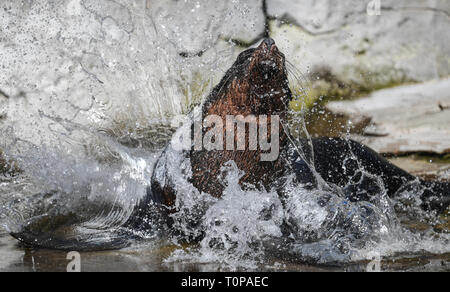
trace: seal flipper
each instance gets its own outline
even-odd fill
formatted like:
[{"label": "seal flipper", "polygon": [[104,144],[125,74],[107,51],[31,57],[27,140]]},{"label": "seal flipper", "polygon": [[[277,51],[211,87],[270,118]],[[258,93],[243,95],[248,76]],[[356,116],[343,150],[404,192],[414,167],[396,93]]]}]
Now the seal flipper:
[{"label": "seal flipper", "polygon": [[[132,230],[147,232],[152,230],[157,231],[164,231],[170,228],[173,223],[173,221],[169,214],[174,212],[173,204],[175,204],[176,196],[173,179],[171,175],[168,171],[168,164],[174,161],[170,159],[170,155],[175,153],[170,144],[163,150],[154,167],[151,179],[151,185],[147,187],[146,195],[141,201],[138,206],[135,207],[133,212],[124,226]],[[186,155],[187,151],[183,154]]]},{"label": "seal flipper", "polygon": [[163,211],[161,205],[154,203],[155,199],[152,195],[151,187],[149,187],[146,195],[139,205],[135,207],[132,213],[124,224],[115,227],[101,226],[97,228],[88,220],[80,218],[74,213],[37,216],[30,219],[17,230],[9,234],[26,246],[38,248],[74,251],[90,251],[113,250],[125,248],[138,241],[143,239],[148,235],[155,231],[160,230],[166,216],[161,216]]},{"label": "seal flipper", "polygon": [[[11,233],[9,234],[27,247],[31,247],[47,249],[71,251],[81,251],[85,252],[90,251],[94,251],[115,250],[125,248],[131,245],[133,234],[125,232],[116,236],[117,237],[111,238],[111,233],[101,233],[84,237],[64,238],[55,237],[51,234],[41,233],[37,234],[26,231],[22,231],[18,233]],[[109,239],[105,241],[105,237],[109,237]]]},{"label": "seal flipper", "polygon": [[[360,178],[362,171],[370,175],[380,178],[389,196],[393,197],[397,196],[399,191],[412,182],[417,181],[420,189],[422,203],[422,208],[443,212],[450,205],[450,184],[448,183],[423,181],[394,165],[386,159],[373,150],[366,146],[354,141],[340,138],[312,138],[314,153],[314,165],[316,170],[326,182],[335,184],[343,188],[347,188],[347,192],[355,194],[362,190],[369,191],[372,189],[377,190],[373,183],[365,177]],[[351,180],[357,178],[361,182],[356,184]],[[360,196],[359,200],[368,199]],[[367,192],[364,195],[371,193]]]},{"label": "seal flipper", "polygon": [[405,171],[397,167],[368,147],[354,141],[340,138],[312,138],[314,153],[314,163],[316,170],[322,177],[325,180],[341,187],[346,187],[362,171],[381,178],[389,196],[393,196],[401,186],[408,182],[417,179]]},{"label": "seal flipper", "polygon": [[171,224],[168,210],[163,199],[159,190],[159,186],[155,181],[151,186],[147,187],[147,191],[145,197],[134,210],[130,216],[128,220],[123,227],[135,231],[148,233],[152,231],[162,231],[165,226],[170,226]]},{"label": "seal flipper", "polygon": [[[80,218],[75,211],[65,214],[59,214],[59,208],[55,208],[46,215],[33,217],[19,228],[9,233],[15,238],[27,246],[42,248],[76,251],[87,251],[110,250],[125,248],[135,242],[166,231],[171,219],[167,207],[171,182],[165,171],[166,156],[168,150],[166,149],[161,156],[153,173],[151,187],[147,188],[146,194],[136,206],[123,224],[118,222],[117,226],[101,226],[97,228],[95,222],[91,223],[88,218]],[[96,214],[104,209],[100,209]]]},{"label": "seal flipper", "polygon": [[[26,246],[40,248],[73,251],[89,251],[112,250],[124,248],[130,245],[135,236],[130,232],[125,229],[119,228],[112,230],[105,230],[88,228],[74,222],[73,214],[68,215],[52,216],[44,216],[37,218],[31,220],[18,231],[9,234]],[[76,230],[78,228],[84,231]]]}]

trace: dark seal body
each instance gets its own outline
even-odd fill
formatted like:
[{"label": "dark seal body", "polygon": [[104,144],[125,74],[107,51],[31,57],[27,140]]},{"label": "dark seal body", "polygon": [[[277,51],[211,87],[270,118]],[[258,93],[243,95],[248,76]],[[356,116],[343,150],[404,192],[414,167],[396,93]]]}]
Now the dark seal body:
[{"label": "dark seal body", "polygon": [[[246,173],[239,182],[243,188],[249,185],[261,189],[270,190],[275,189],[282,195],[283,178],[290,174],[294,173],[298,182],[317,187],[317,173],[334,190],[339,189],[350,201],[370,200],[370,197],[381,191],[379,185],[380,179],[389,197],[393,197],[401,191],[414,188],[421,196],[423,208],[443,211],[449,206],[450,187],[448,183],[423,181],[395,166],[366,146],[351,140],[339,138],[313,138],[311,142],[314,154],[309,163],[295,151],[289,133],[280,128],[280,153],[278,159],[269,162],[260,160],[260,150],[231,151],[227,150],[192,150],[185,154],[190,159],[192,171],[191,183],[200,191],[219,198],[222,194],[224,187],[220,179],[220,172],[227,161],[234,161],[239,169]],[[286,124],[286,116],[292,95],[289,88],[284,56],[277,48],[273,40],[265,39],[258,48],[245,51],[241,53],[234,64],[208,97],[202,108],[202,116],[219,115],[225,123],[226,115],[238,116],[259,115],[278,115],[282,124]],[[177,195],[169,175],[158,176],[154,174],[145,204],[150,201],[169,207],[173,207]],[[161,155],[161,161],[165,161],[166,151]],[[304,138],[300,143],[309,144]],[[226,130],[224,126],[223,131],[225,136]],[[163,165],[160,170],[165,171]],[[172,208],[171,212],[177,211]]]},{"label": "dark seal body", "polygon": [[[219,116],[223,123],[223,136],[226,137],[226,116],[241,117],[255,116],[256,120],[252,123],[258,123],[260,114],[267,117],[268,140],[270,140],[272,125],[272,115],[278,116],[281,123],[284,123],[292,96],[289,88],[284,56],[274,44],[273,40],[267,39],[256,49],[251,49],[241,53],[234,65],[225,75],[221,82],[217,85],[207,99],[202,108],[202,120],[209,116]],[[216,197],[221,197],[224,187],[219,178],[222,167],[229,161],[234,161],[239,169],[245,173],[239,183],[244,186],[248,184],[269,190],[288,172],[287,153],[282,149],[287,149],[288,143],[288,138],[285,132],[280,128],[279,141],[280,148],[279,159],[272,161],[261,161],[261,150],[259,146],[254,150],[250,150],[248,133],[251,121],[246,126],[246,133],[245,150],[220,150],[192,149],[189,154],[192,170],[191,182],[200,192],[204,192]],[[157,202],[172,207],[176,196],[171,183],[166,181],[162,184],[154,177],[152,184],[152,192]],[[237,149],[237,134],[234,138],[234,149]],[[203,135],[212,128],[204,128],[202,134]],[[234,133],[237,133],[237,128],[234,124]]]},{"label": "dark seal body", "polygon": [[[222,85],[221,83],[212,94],[203,107],[203,118],[214,115],[221,117],[224,125],[223,132],[224,137],[227,137],[226,128],[226,116],[241,117],[254,117],[258,120],[249,123],[259,122],[259,115],[267,116],[268,141],[271,133],[272,123],[271,116],[276,115],[284,123],[291,98],[291,92],[288,86],[284,57],[271,40],[267,39],[257,49],[244,52],[239,58],[237,62],[240,66],[233,66],[227,75],[233,77],[225,79]],[[282,152],[280,158],[273,161],[261,161],[262,150],[258,146],[256,150],[249,150],[249,124],[246,129],[245,150],[221,150],[211,151],[203,150],[197,151],[193,149],[190,153],[191,164],[193,173],[192,182],[197,189],[220,198],[224,186],[218,181],[221,167],[228,161],[234,161],[239,169],[243,171],[244,175],[240,180],[241,185],[250,184],[256,186],[261,186],[268,190],[272,187],[275,182],[286,173],[286,153]],[[279,142],[280,149],[286,149],[289,142],[285,132],[280,129]],[[237,135],[235,135],[233,149],[237,149]],[[235,125],[234,133],[238,133]]]}]

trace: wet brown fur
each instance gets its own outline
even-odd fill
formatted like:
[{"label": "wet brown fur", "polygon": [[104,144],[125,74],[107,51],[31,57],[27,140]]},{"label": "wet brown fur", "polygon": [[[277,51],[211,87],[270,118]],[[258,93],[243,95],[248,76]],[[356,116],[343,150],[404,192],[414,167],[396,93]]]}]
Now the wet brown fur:
[{"label": "wet brown fur", "polygon": [[[239,169],[245,173],[239,182],[243,188],[252,185],[259,189],[270,190],[274,185],[286,172],[288,163],[284,160],[285,154],[283,150],[288,143],[288,139],[281,125],[287,113],[291,94],[288,85],[284,56],[275,45],[269,46],[263,42],[257,49],[253,49],[243,52],[232,67],[207,99],[203,106],[202,111],[203,118],[209,115],[216,115],[221,117],[223,122],[224,144],[226,139],[226,116],[229,115],[246,117],[250,115],[256,116],[263,115],[267,116],[268,137],[270,137],[271,125],[271,115],[278,115],[280,119],[280,155],[276,161],[261,161],[261,150],[258,145],[258,150],[249,150],[248,130],[249,126],[246,126],[246,150],[215,150],[211,151],[203,150],[191,150],[189,154],[193,173],[191,182],[199,191],[204,192],[216,197],[221,197],[224,189],[223,181],[220,177],[222,167],[229,161],[234,161]],[[167,206],[173,206],[175,201],[175,194],[170,186],[161,187],[157,186],[153,191],[161,194],[163,203]],[[203,137],[206,132],[211,129],[203,129]],[[238,133],[236,124],[234,134]],[[235,147],[238,139],[235,135]]]}]

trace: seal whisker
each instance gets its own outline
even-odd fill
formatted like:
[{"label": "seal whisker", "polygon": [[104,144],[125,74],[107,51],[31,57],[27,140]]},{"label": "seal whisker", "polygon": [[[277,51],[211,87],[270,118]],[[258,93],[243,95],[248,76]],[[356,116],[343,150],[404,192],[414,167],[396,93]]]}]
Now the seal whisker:
[{"label": "seal whisker", "polygon": [[304,86],[301,87],[304,87],[309,86],[311,82],[309,78],[308,78],[294,65],[291,62],[287,61],[286,61],[287,63],[287,67],[286,65],[287,70],[291,73],[296,80],[297,82],[301,83],[302,86],[304,82],[305,83],[308,85]]},{"label": "seal whisker", "polygon": [[294,82],[291,83],[291,87],[294,91],[294,95],[296,92],[295,99],[297,100],[301,100],[302,96],[304,98],[308,97],[311,86],[311,81],[298,69],[292,64],[291,63],[287,61],[288,66],[286,66],[286,68]]},{"label": "seal whisker", "polygon": [[287,60],[286,62],[287,64],[286,68],[296,76],[297,76],[298,79],[301,79],[307,83],[310,83],[310,79],[305,76],[294,64]]}]

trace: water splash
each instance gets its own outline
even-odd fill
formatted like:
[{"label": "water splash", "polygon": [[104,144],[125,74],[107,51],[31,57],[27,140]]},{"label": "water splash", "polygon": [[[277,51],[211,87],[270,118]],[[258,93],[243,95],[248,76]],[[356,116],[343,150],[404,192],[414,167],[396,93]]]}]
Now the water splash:
[{"label": "water splash", "polygon": [[[176,250],[165,262],[169,265],[184,263],[214,263],[226,270],[256,270],[265,266],[272,259],[304,263],[332,265],[344,265],[369,259],[375,254],[386,257],[394,256],[400,253],[448,253],[448,235],[434,233],[431,229],[423,235],[414,230],[410,230],[402,224],[403,218],[397,216],[400,206],[407,206],[416,210],[413,216],[418,220],[429,220],[428,224],[432,225],[439,221],[436,215],[422,210],[420,200],[405,204],[404,198],[416,198],[421,195],[417,190],[406,188],[403,195],[396,199],[389,198],[381,179],[365,172],[361,164],[353,182],[371,180],[377,187],[376,192],[366,201],[351,200],[348,196],[350,185],[342,188],[328,184],[317,174],[319,187],[314,189],[288,179],[282,196],[271,190],[261,191],[248,185],[244,191],[239,183],[239,179],[244,175],[232,160],[222,169],[225,189],[222,199],[218,200],[197,191],[189,181],[191,173],[182,171],[190,168],[189,158],[181,153],[169,148],[166,163],[162,166],[167,169],[176,188],[177,196],[176,206],[177,212],[172,216],[176,223],[174,227],[184,236],[174,238],[174,244],[188,242],[195,243],[193,247]],[[303,148],[304,143],[295,142],[300,140],[291,140],[301,150],[300,157],[307,157],[309,148]],[[354,154],[347,157],[348,163],[360,163]],[[292,123],[298,125],[304,127],[304,123]],[[185,127],[184,131],[189,131],[191,127]],[[308,131],[300,128],[299,133]]]},{"label": "water splash", "polygon": [[[119,224],[137,201],[141,199],[150,180],[150,170],[159,150],[171,136],[170,117],[187,111],[201,100],[208,91],[213,80],[221,77],[223,65],[232,61],[236,46],[219,39],[223,33],[233,36],[223,25],[229,17],[236,17],[235,6],[225,2],[215,5],[202,4],[183,1],[109,1],[73,0],[56,2],[24,1],[4,1],[0,5],[2,32],[0,88],[5,94],[0,94],[0,146],[7,158],[16,161],[27,177],[40,187],[34,193],[56,193],[62,210],[74,208],[78,201],[94,203],[102,200],[110,204],[94,222],[118,206],[126,211],[112,221]],[[22,212],[24,217],[36,216],[39,212]],[[201,57],[189,53],[202,51]],[[181,10],[193,12],[184,14],[175,13]],[[49,213],[47,206],[39,213]],[[35,202],[27,205],[31,210]]]},{"label": "water splash", "polygon": [[[9,94],[9,100],[2,100],[2,111],[8,118],[2,122],[1,129],[7,139],[12,131],[20,139],[38,146],[60,144],[67,151],[73,150],[73,141],[79,142],[83,137],[74,129],[67,129],[64,123],[68,121],[88,128],[92,131],[104,130],[117,136],[136,136],[157,124],[163,123],[175,115],[186,112],[208,92],[213,81],[221,77],[223,70],[233,59],[235,46],[219,39],[221,35],[232,35],[224,25],[229,17],[236,17],[235,6],[225,1],[215,5],[177,1],[169,4],[164,1],[108,1],[72,0],[55,3],[46,1],[25,1],[3,2],[0,9],[3,31],[0,53],[3,61],[0,82],[1,89]],[[1,147],[11,146],[10,153],[19,148],[15,144],[16,140],[8,139]],[[185,53],[202,51],[202,56],[185,57]],[[144,139],[151,140],[155,131],[150,131]],[[193,11],[182,15],[176,11]]]}]

